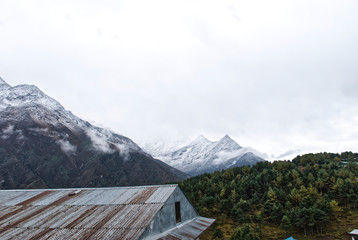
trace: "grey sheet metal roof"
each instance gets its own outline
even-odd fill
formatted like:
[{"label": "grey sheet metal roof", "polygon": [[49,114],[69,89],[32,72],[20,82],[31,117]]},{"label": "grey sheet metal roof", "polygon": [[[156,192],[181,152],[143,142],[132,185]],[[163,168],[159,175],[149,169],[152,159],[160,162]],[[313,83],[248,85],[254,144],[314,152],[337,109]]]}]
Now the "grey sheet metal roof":
[{"label": "grey sheet metal roof", "polygon": [[202,217],[198,217],[188,222],[184,223],[173,229],[172,229],[165,233],[160,235],[159,240],[193,240],[198,238],[215,220],[216,219],[211,219]]},{"label": "grey sheet metal roof", "polygon": [[358,235],[358,229],[354,229],[354,230],[348,233],[348,234],[353,235]]},{"label": "grey sheet metal roof", "polygon": [[148,225],[177,187],[177,185],[163,185],[161,186],[129,187],[94,189],[20,190],[0,190],[0,239],[104,239],[139,239]]}]

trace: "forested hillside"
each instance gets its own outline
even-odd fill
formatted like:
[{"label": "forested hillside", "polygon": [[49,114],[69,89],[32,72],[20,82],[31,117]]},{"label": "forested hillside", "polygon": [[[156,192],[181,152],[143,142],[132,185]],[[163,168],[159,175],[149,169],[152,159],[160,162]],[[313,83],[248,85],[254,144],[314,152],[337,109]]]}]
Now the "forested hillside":
[{"label": "forested hillside", "polygon": [[320,236],[329,236],[323,239],[344,239],[347,232],[358,227],[358,153],[346,152],[341,154],[321,153],[298,156],[291,161],[260,162],[252,167],[240,167],[210,174],[205,174],[185,180],[179,185],[198,210],[201,215],[218,219],[211,229],[202,239],[283,239],[292,235],[297,239],[316,239]]}]

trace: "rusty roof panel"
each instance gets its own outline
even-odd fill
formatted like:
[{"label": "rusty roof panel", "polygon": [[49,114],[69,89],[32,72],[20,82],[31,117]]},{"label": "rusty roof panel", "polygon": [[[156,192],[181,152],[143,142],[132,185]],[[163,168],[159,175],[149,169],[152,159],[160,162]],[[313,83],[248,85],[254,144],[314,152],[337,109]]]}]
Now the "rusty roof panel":
[{"label": "rusty roof panel", "polygon": [[17,206],[0,206],[0,222],[4,219],[9,217],[9,215],[14,215],[17,210],[20,211],[21,209],[21,207]]},{"label": "rusty roof panel", "polygon": [[146,202],[153,194],[154,193],[156,192],[157,188],[158,187],[151,187],[144,190],[130,201],[129,204],[142,204]]},{"label": "rusty roof panel", "polygon": [[23,201],[18,203],[17,205],[21,206],[22,205],[37,205],[34,203],[45,198],[46,199],[48,199],[50,194],[52,194],[55,192],[51,191],[44,191],[34,196]]},{"label": "rusty roof panel", "polygon": [[[117,188],[87,189],[28,190],[0,190],[0,239],[118,239],[139,239],[140,237],[167,200],[177,187],[177,185],[167,185],[165,186],[130,187]],[[198,219],[188,224],[184,224],[180,231],[171,232],[171,236],[194,234],[201,231],[211,224],[211,220],[203,221]]]},{"label": "rusty roof panel", "polygon": [[31,207],[34,208],[33,214],[29,214],[27,217],[23,217],[23,214],[17,214],[19,215],[17,223],[14,227],[19,228],[35,228],[46,227],[46,226],[50,220],[51,223],[51,221],[54,217],[59,216],[58,211],[62,210],[62,208],[53,206],[49,208],[44,211],[42,206],[35,206]]},{"label": "rusty roof panel", "polygon": [[18,203],[22,202],[26,199],[28,199],[34,197],[34,196],[39,194],[44,191],[42,190],[38,190],[40,191],[0,191],[0,205],[3,206],[13,206],[18,204]]},{"label": "rusty roof panel", "polygon": [[[35,236],[39,231],[40,233],[41,229],[30,229],[16,228],[12,228],[6,229],[0,228],[0,235],[0,239],[29,239],[33,236]],[[1,231],[5,230],[4,232]]]},{"label": "rusty roof panel", "polygon": [[174,191],[176,189],[172,187],[159,187],[161,188],[157,188],[156,192],[152,194],[152,196],[151,197],[147,199],[146,203],[152,203],[161,202],[165,202]]},{"label": "rusty roof panel", "polygon": [[92,189],[63,189],[41,190],[0,190],[0,206],[12,206],[23,203],[31,199],[30,205],[48,205],[65,196],[75,192],[71,198],[67,199],[65,205],[97,205],[120,204],[143,203],[165,202],[178,185],[164,185],[162,186],[131,187]]},{"label": "rusty roof panel", "polygon": [[[68,195],[69,192],[67,191],[51,191],[47,196],[40,198],[36,199],[31,205],[36,205],[41,206],[48,205],[53,203],[59,199],[67,195]],[[43,192],[47,192],[49,191],[45,191]],[[38,194],[39,195],[42,193]]]},{"label": "rusty roof panel", "polygon": [[87,239],[115,239],[121,236],[122,236],[123,229],[101,229],[94,234],[88,237],[90,238]]},{"label": "rusty roof panel", "polygon": [[119,194],[118,198],[114,198],[114,200],[112,202],[115,204],[129,204],[131,201],[133,199],[137,196],[141,194],[145,189],[137,189],[139,190],[131,189],[125,189]]},{"label": "rusty roof panel", "polygon": [[39,209],[35,206],[24,207],[18,206],[15,210],[11,210],[14,208],[8,209],[3,209],[3,213],[4,211],[6,213],[0,222],[0,227],[8,227],[15,224],[22,219],[27,218],[32,216],[34,212],[35,212]]},{"label": "rusty roof panel", "polygon": [[80,198],[74,198],[73,202],[69,204],[76,205],[100,205],[121,204],[127,204],[128,200],[132,198],[133,196],[134,195],[139,193],[135,189],[113,190],[110,189],[105,192],[102,192],[106,190],[97,191],[85,190],[83,190],[85,194],[86,195]]},{"label": "rusty roof panel", "polygon": [[[44,206],[31,206],[24,208],[24,212],[20,212],[3,222],[0,229],[0,239],[7,239],[11,238],[18,239],[29,239],[33,237],[37,239],[40,237],[52,239],[56,239],[56,236],[67,236],[67,234],[58,234],[53,232],[65,229],[72,230],[68,234],[73,236],[75,240],[77,235],[83,237],[89,234],[88,237],[95,236],[113,236],[107,239],[111,239],[117,236],[128,236],[128,239],[137,239],[143,232],[154,216],[160,209],[163,204],[152,204],[146,205],[142,204],[138,205],[80,206],[54,206],[47,208],[45,212],[38,211]],[[120,231],[122,235],[115,235]],[[26,237],[24,238],[24,232],[26,232]],[[80,221],[75,221],[80,217]],[[12,223],[18,223],[13,226]]]},{"label": "rusty roof panel", "polygon": [[76,239],[83,239],[82,236],[83,236],[92,230],[93,229],[51,229],[45,233],[42,237],[42,239],[50,239],[54,240],[63,239],[69,240]]}]

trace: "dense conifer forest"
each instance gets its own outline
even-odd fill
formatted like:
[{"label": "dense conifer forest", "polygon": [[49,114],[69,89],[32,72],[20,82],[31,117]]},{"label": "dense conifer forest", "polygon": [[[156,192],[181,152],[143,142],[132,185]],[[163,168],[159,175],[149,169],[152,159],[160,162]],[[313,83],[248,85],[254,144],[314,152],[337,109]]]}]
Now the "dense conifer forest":
[{"label": "dense conifer forest", "polygon": [[327,153],[309,154],[298,156],[291,161],[260,162],[253,166],[239,167],[202,175],[188,179],[180,183],[180,186],[201,215],[216,218],[216,222],[208,233],[200,239],[243,239],[247,240],[266,239],[284,239],[292,235],[297,239],[346,239],[348,231],[358,228],[358,153],[346,152],[340,154]]}]

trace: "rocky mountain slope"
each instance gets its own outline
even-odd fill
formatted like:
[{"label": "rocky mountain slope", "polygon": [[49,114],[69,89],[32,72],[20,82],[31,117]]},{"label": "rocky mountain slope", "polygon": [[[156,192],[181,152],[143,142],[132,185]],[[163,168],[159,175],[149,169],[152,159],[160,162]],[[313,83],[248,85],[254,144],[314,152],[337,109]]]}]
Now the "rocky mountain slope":
[{"label": "rocky mountain slope", "polygon": [[260,161],[264,161],[264,159],[254,154],[254,150],[250,148],[246,148],[242,147],[227,135],[218,141],[214,142],[207,139],[203,136],[200,136],[192,142],[173,151],[166,151],[160,152],[158,148],[146,146],[144,149],[155,157],[180,170],[193,176],[201,174],[234,167],[248,165],[252,165]]},{"label": "rocky mountain slope", "polygon": [[187,175],[150,156],[129,138],[119,135],[107,129],[96,127],[67,111],[55,100],[46,95],[35,86],[29,85],[21,85],[12,87],[0,78],[0,189],[19,188],[49,188],[72,187],[96,187],[158,184],[185,179]]}]

